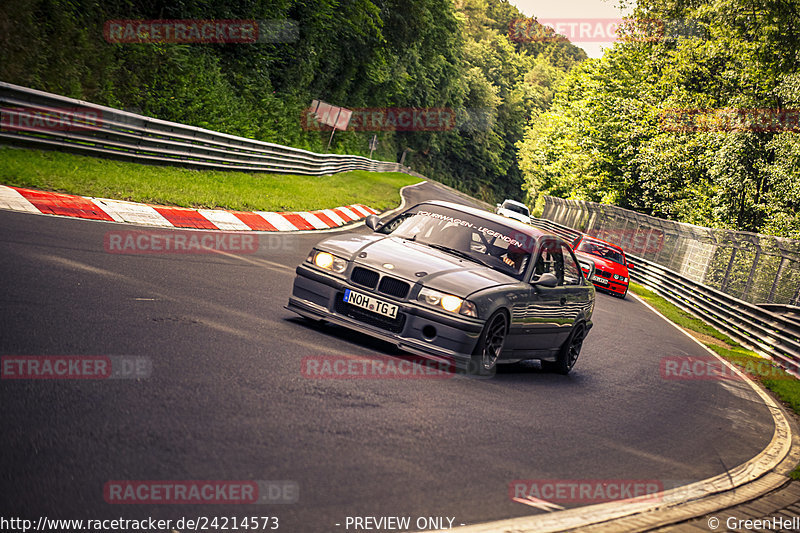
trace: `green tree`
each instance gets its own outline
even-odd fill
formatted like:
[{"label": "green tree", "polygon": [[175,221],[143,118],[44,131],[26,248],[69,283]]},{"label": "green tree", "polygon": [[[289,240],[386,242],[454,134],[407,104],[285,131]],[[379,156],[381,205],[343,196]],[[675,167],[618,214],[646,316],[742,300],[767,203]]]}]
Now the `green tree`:
[{"label": "green tree", "polygon": [[588,61],[576,69],[558,91],[549,110],[536,116],[518,147],[520,164],[525,176],[525,186],[531,196],[550,194],[608,202],[663,217],[705,225],[798,236],[798,223],[797,158],[796,133],[749,124],[703,127],[697,116],[720,117],[727,110],[770,109],[777,111],[798,106],[798,30],[800,23],[796,2],[785,0],[731,0],[669,1],[641,0],[633,16],[641,24],[648,20],[665,20],[665,33],[649,40],[633,34],[629,40],[616,43],[601,59]]}]

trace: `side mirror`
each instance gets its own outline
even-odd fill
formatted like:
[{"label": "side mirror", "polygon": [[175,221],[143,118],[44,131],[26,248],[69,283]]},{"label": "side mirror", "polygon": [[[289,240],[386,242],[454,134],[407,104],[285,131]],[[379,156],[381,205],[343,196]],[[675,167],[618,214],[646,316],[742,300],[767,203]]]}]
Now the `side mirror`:
[{"label": "side mirror", "polygon": [[368,216],[365,220],[365,225],[374,231],[377,231],[381,224],[381,220],[378,216],[373,214]]},{"label": "side mirror", "polygon": [[629,270],[632,269],[634,269],[635,265],[631,263],[627,263],[627,265],[626,265]]},{"label": "side mirror", "polygon": [[538,280],[531,283],[535,286],[552,287],[550,288],[558,286],[558,281],[556,277],[553,273],[548,272],[541,275]]}]

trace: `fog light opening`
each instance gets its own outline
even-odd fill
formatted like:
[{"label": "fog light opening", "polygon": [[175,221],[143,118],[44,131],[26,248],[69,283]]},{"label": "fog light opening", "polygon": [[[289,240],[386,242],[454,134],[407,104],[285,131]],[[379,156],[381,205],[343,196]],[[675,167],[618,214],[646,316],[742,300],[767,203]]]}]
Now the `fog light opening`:
[{"label": "fog light opening", "polygon": [[429,340],[433,340],[436,337],[437,333],[436,328],[430,325],[427,325],[422,328],[422,333],[425,339],[431,341]]}]

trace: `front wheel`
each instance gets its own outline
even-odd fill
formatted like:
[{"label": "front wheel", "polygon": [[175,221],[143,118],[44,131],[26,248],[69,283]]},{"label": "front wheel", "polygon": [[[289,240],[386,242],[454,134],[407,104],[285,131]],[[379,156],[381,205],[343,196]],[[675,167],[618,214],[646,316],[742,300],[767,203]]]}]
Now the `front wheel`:
[{"label": "front wheel", "polygon": [[581,322],[576,325],[568,338],[560,350],[556,361],[542,361],[542,368],[559,374],[566,375],[570,372],[576,362],[582,348],[582,344],[586,334],[586,328],[585,323]]},{"label": "front wheel", "polygon": [[508,321],[504,312],[498,311],[488,320],[479,338],[471,359],[470,372],[484,376],[492,374],[495,370],[498,359],[502,351],[508,327]]}]

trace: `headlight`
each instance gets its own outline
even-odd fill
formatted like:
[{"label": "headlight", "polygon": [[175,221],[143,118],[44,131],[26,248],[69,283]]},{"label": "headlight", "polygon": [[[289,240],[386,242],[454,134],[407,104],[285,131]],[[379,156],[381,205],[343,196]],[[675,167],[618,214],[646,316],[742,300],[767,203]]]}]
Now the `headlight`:
[{"label": "headlight", "polygon": [[458,297],[427,288],[423,288],[419,293],[418,300],[434,307],[439,307],[447,311],[473,317],[477,317],[477,311],[475,305],[471,302]]},{"label": "headlight", "polygon": [[446,295],[441,298],[441,306],[446,310],[452,312],[457,312],[461,305],[463,300],[457,297],[450,295]]},{"label": "headlight", "polygon": [[312,250],[311,254],[308,256],[307,261],[317,266],[317,267],[337,273],[343,273],[347,266],[347,261],[327,252]]},{"label": "headlight", "polygon": [[627,277],[615,274],[613,275],[614,279],[618,280],[622,282],[627,282]]}]

